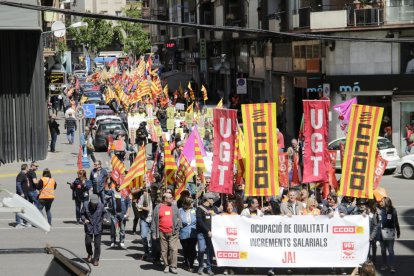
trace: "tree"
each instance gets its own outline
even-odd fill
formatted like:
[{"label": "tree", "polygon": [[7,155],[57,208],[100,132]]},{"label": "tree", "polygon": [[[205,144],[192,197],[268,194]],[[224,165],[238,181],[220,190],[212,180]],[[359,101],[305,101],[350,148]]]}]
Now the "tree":
[{"label": "tree", "polygon": [[[143,31],[141,24],[139,23],[125,22],[120,22],[121,42],[123,44],[123,48],[124,52],[128,53],[132,53],[138,56],[145,53],[151,49],[151,44],[149,38],[149,34]],[[127,17],[136,18],[141,18],[141,14],[140,10],[132,8],[124,11]]]},{"label": "tree", "polygon": [[75,45],[78,46],[85,46],[85,47],[91,56],[95,56],[99,51],[103,49],[107,46],[111,44],[114,34],[114,29],[111,22],[106,20],[89,18],[82,18],[82,21],[88,23],[88,26],[81,27],[76,29],[69,29],[70,33],[75,40]]}]

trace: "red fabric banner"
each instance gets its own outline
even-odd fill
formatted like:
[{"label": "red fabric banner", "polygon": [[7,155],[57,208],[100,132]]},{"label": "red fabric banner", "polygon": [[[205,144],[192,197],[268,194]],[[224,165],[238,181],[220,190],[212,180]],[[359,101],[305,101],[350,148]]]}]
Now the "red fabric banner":
[{"label": "red fabric banner", "polygon": [[386,169],[388,162],[387,160],[378,155],[376,160],[376,164],[374,172],[374,189],[376,189],[377,188],[384,173]]},{"label": "red fabric banner", "polygon": [[292,175],[291,186],[297,186],[301,184],[300,176],[299,159],[298,155],[296,153],[293,158],[292,166],[291,171],[292,169]]},{"label": "red fabric banner", "polygon": [[304,118],[304,149],[305,147],[304,156],[303,178],[302,183],[321,182],[327,182],[329,178],[330,159],[328,149],[328,117],[330,101],[320,100],[303,100]]},{"label": "red fabric banner", "polygon": [[279,153],[278,157],[279,159],[279,186],[287,188],[289,186],[289,182],[288,163],[288,154],[286,153]]},{"label": "red fabric banner", "polygon": [[219,109],[213,109],[214,140],[212,169],[211,180],[209,191],[221,193],[232,194],[233,192],[233,181],[234,159],[235,144],[237,125],[237,110]]},{"label": "red fabric banner", "polygon": [[337,152],[336,150],[329,150],[330,162],[331,163],[329,169],[329,183],[336,191],[339,187],[339,184],[336,178],[335,169],[336,164]]}]

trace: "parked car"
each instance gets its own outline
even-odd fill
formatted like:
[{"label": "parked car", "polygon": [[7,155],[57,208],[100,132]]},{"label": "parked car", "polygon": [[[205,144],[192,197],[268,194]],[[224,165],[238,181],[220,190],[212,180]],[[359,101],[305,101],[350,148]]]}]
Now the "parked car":
[{"label": "parked car", "polygon": [[[400,159],[398,152],[395,147],[390,140],[384,137],[378,137],[377,148],[381,157],[388,161],[387,165],[386,170],[390,172],[394,172]],[[337,150],[336,165],[334,169],[341,170],[340,144],[342,143],[345,147],[346,136],[332,141],[328,145],[328,150]]]},{"label": "parked car", "polygon": [[112,135],[115,140],[117,134],[121,132],[125,132],[127,136],[125,141],[128,141],[128,132],[123,123],[118,121],[106,121],[101,123],[100,123],[96,131],[93,142],[94,142],[94,146],[96,151],[105,150],[108,148],[108,135]]},{"label": "parked car", "polygon": [[403,156],[399,162],[397,162],[396,172],[397,174],[401,174],[403,178],[407,179],[411,179],[414,178],[414,154]]},{"label": "parked car", "polygon": [[104,100],[104,98],[102,94],[99,90],[88,90],[83,93],[83,95],[89,98],[97,98],[103,100]]},{"label": "parked car", "polygon": [[96,115],[97,117],[103,115],[113,115],[115,114],[113,110],[107,105],[97,105],[96,108]]},{"label": "parked car", "polygon": [[100,123],[103,122],[114,121],[121,122],[122,124],[122,120],[119,116],[113,115],[102,115],[97,117],[96,116],[93,127],[95,129],[97,129]]}]

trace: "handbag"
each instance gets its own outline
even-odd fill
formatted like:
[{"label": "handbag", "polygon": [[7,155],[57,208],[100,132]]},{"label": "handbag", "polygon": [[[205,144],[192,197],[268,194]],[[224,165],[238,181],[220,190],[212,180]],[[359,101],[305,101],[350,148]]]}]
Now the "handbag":
[{"label": "handbag", "polygon": [[383,240],[394,240],[395,238],[395,229],[386,228],[382,228],[381,231],[381,233]]}]

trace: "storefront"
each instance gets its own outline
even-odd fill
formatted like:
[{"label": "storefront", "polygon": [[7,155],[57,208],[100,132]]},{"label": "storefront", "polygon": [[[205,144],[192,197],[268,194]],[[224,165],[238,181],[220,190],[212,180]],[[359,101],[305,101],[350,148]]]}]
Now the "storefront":
[{"label": "storefront", "polygon": [[[404,138],[406,134],[405,129],[405,125],[410,124],[414,127],[414,75],[356,75],[352,76],[326,76],[325,82],[330,85],[330,90],[331,106],[356,97],[359,104],[384,107],[383,119],[381,124],[379,136],[384,136],[387,129],[391,127],[392,135],[390,138],[397,149],[400,155],[404,155],[406,143]],[[337,116],[332,115],[332,121],[330,134],[330,138],[337,138],[344,135],[337,125]]]}]

